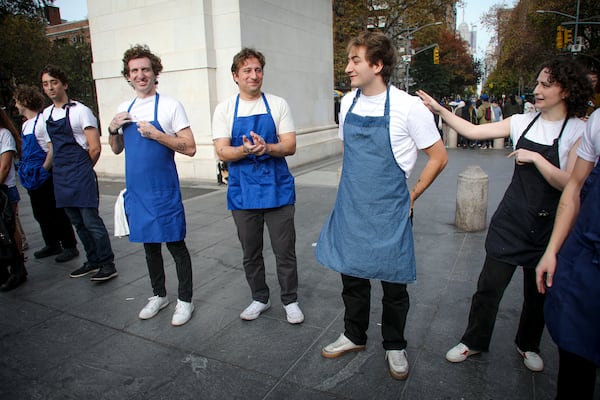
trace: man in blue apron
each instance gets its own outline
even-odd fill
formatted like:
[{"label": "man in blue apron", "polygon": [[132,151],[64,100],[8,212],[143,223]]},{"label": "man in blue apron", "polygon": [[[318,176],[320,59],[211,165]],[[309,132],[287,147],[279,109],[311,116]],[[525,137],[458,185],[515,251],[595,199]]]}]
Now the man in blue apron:
[{"label": "man in blue apron", "polygon": [[547,328],[559,349],[559,367],[557,383],[557,399],[572,399],[575,395],[579,399],[593,399],[596,379],[596,371],[600,364],[600,181],[600,162],[600,110],[596,110],[589,118],[581,144],[577,150],[577,160],[569,181],[563,191],[549,244],[536,269],[536,283],[540,293],[546,293],[544,313]]},{"label": "man in blue apron", "polygon": [[[347,72],[354,90],[342,99],[340,118],[340,138],[345,142],[342,173],[335,205],[322,230],[316,249],[316,258],[323,265],[341,273],[343,288],[342,296],[345,307],[345,330],[336,341],[324,347],[321,352],[323,357],[336,358],[348,352],[365,350],[370,308],[370,279],[380,280],[383,288],[383,312],[381,328],[389,371],[393,379],[404,380],[409,375],[404,331],[409,305],[409,298],[406,285],[416,280],[416,273],[412,229],[412,207],[414,202],[429,186],[446,165],[447,155],[432,115],[417,97],[411,96],[388,83],[396,62],[396,51],[388,38],[380,32],[364,32],[349,42]],[[414,187],[409,191],[405,182],[414,166],[419,148],[428,156],[428,160]]]},{"label": "man in blue apron", "polygon": [[192,299],[193,290],[191,257],[185,243],[186,227],[185,215],[174,156],[176,152],[192,157],[196,151],[195,140],[185,111],[181,103],[167,96],[160,96],[156,90],[157,78],[163,68],[161,59],[150,51],[147,46],[136,45],[126,51],[123,58],[123,74],[135,91],[136,97],[132,100],[122,103],[109,126],[109,142],[114,153],[119,155],[125,148],[126,174],[125,211],[129,225],[129,241],[143,243],[150,279],[154,294],[139,314],[140,319],[150,319],[170,303],[166,295],[165,276],[161,247],[164,242],[174,259],[179,283],[177,304],[171,322],[172,326],[179,326],[188,322],[194,310]]},{"label": "man in blue apron", "polygon": [[220,160],[228,162],[229,171],[227,201],[236,225],[243,252],[243,263],[247,281],[250,287],[253,301],[239,316],[244,320],[253,320],[270,307],[270,294],[265,278],[265,268],[263,256],[263,230],[266,222],[276,260],[278,280],[281,288],[280,298],[286,312],[287,321],[292,324],[301,324],[305,318],[297,303],[297,288],[298,284],[295,248],[295,229],[294,225],[295,197],[294,179],[288,168],[285,157],[294,154],[296,149],[295,127],[287,102],[281,98],[261,91],[265,61],[264,56],[256,50],[245,48],[235,55],[231,69],[234,80],[239,88],[239,94],[231,97],[218,105],[215,110],[213,120],[213,141],[215,150]]},{"label": "man in blue apron", "polygon": [[41,71],[41,82],[45,93],[54,103],[43,111],[43,116],[53,147],[53,173],[56,207],[63,208],[74,226],[86,252],[87,260],[82,266],[70,274],[73,279],[92,273],[91,281],[102,282],[118,276],[114,263],[114,257],[109,236],[104,223],[99,214],[99,195],[97,178],[93,168],[100,155],[101,147],[97,121],[91,110],[80,102],[69,99],[67,94],[68,84],[67,75],[59,67],[48,65]]}]

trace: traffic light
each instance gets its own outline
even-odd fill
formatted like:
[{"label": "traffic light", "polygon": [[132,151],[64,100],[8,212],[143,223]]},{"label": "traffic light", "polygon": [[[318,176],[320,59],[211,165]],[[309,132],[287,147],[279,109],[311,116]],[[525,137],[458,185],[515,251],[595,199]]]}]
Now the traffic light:
[{"label": "traffic light", "polygon": [[573,31],[574,30],[565,28],[564,31],[564,46],[562,47],[566,47],[567,45],[572,43],[573,39]]},{"label": "traffic light", "polygon": [[557,25],[556,40],[556,47],[557,49],[561,49],[564,48],[563,31],[563,27],[559,25],[558,27]]},{"label": "traffic light", "polygon": [[434,64],[438,64],[440,63],[439,46],[435,46],[433,52],[433,62]]}]

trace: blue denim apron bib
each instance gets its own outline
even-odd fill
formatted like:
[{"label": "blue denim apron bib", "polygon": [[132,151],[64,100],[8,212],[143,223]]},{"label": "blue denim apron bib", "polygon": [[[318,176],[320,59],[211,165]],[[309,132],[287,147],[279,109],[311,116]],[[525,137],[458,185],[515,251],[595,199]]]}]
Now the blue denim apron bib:
[{"label": "blue denim apron bib", "polygon": [[[284,157],[275,157],[265,154],[261,156],[251,154],[240,160],[229,163],[228,191],[227,198],[229,210],[267,209],[290,205],[295,203],[295,190],[294,179],[288,168],[287,163]],[[231,144],[233,146],[239,146],[243,144],[243,136],[250,138],[250,132],[253,131],[263,137],[266,143],[278,143],[276,128],[269,105],[264,94],[261,94],[268,113],[241,117],[238,117],[239,93],[236,100],[233,122]]]},{"label": "blue denim apron bib", "polygon": [[547,288],[544,313],[547,328],[555,343],[562,349],[585,358],[600,366],[600,199],[600,161],[593,170],[582,191],[585,195],[582,200],[578,217],[576,223],[557,256],[557,264],[552,287]]},{"label": "blue denim apron bib", "polygon": [[46,122],[47,126],[47,131],[51,139],[53,147],[53,170],[54,188],[57,208],[71,207],[80,208],[97,208],[99,204],[99,196],[97,178],[88,152],[77,143],[74,137],[69,118],[69,109],[74,104],[68,103],[63,107],[67,108],[65,118],[55,121],[52,116],[53,106],[49,118]]},{"label": "blue denim apron bib", "polygon": [[[182,202],[178,175],[174,158],[174,151],[152,139],[142,137],[138,131],[136,123],[129,123],[123,128],[124,134],[126,169],[126,191],[124,195],[125,212],[128,218],[130,231],[129,238],[131,242],[153,243],[172,242],[183,240],[186,234],[186,227],[185,214]],[[158,92],[155,97],[154,118],[150,123],[160,131],[164,132],[157,119],[159,97]],[[134,99],[127,110],[130,111],[137,99]]]},{"label": "blue denim apron bib", "polygon": [[24,131],[21,132],[22,142],[22,153],[18,169],[18,173],[22,186],[29,191],[37,189],[50,178],[51,174],[43,167],[47,154],[41,147],[38,142],[35,134],[35,130],[40,116],[39,112],[35,119],[32,132],[26,135]]},{"label": "blue denim apron bib", "polygon": [[360,95],[359,89],[344,121],[344,153],[342,174],[334,207],[326,221],[320,235],[315,252],[317,260],[325,266],[341,273],[355,277],[401,283],[410,283],[416,281],[416,265],[414,251],[412,227],[410,220],[410,199],[404,171],[400,168],[395,160],[390,140],[389,123],[390,119],[389,92],[388,86],[384,113],[383,117],[363,116],[351,113]]}]

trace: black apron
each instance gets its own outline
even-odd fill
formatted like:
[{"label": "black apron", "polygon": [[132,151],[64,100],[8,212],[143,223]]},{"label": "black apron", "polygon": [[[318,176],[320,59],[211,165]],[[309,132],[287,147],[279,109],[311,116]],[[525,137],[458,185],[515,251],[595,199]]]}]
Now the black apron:
[{"label": "black apron", "polygon": [[[486,239],[485,246],[488,255],[494,259],[514,265],[519,265],[525,267],[535,267],[545,250],[552,231],[555,215],[562,192],[551,186],[545,179],[532,162],[521,165],[515,163],[515,167],[512,180],[498,208],[492,218]],[[568,118],[564,122],[558,137],[554,140],[552,145],[543,145],[532,141],[526,138],[526,134],[540,116],[539,113],[527,127],[518,140],[516,149],[525,149],[539,153],[554,166],[560,167],[558,144],[566,125]]]}]

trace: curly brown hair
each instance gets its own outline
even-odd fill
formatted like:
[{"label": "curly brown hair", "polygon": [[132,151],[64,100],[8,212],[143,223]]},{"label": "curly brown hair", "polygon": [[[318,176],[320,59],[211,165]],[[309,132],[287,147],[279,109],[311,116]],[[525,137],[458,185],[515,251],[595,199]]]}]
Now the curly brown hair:
[{"label": "curly brown hair", "polygon": [[251,58],[256,58],[259,62],[261,64],[261,68],[264,68],[265,64],[265,57],[261,52],[256,50],[252,48],[244,48],[234,56],[231,68],[231,73],[237,73],[239,69],[243,66],[245,61]]},{"label": "curly brown hair", "polygon": [[153,72],[157,77],[163,69],[161,60],[158,56],[151,52],[151,51],[147,45],[142,45],[138,44],[133,46],[126,50],[122,59],[123,63],[122,75],[126,78],[128,78],[130,72],[128,64],[130,60],[141,58],[149,58]]},{"label": "curly brown hair", "polygon": [[592,96],[593,90],[585,68],[575,60],[569,57],[560,57],[545,62],[540,66],[536,75],[546,69],[550,76],[550,82],[557,82],[563,90],[568,93],[568,97],[564,98],[567,108],[567,117],[570,118],[575,116],[580,117],[586,115],[588,99]]},{"label": "curly brown hair", "polygon": [[46,98],[39,89],[39,88],[35,86],[20,84],[22,85],[18,85],[13,95],[14,100],[18,102],[25,107],[38,113],[42,111],[46,104]]}]

